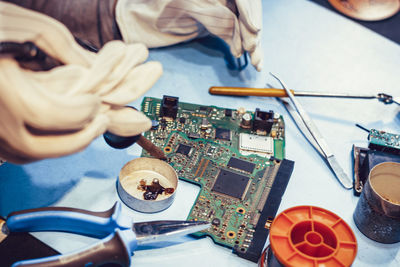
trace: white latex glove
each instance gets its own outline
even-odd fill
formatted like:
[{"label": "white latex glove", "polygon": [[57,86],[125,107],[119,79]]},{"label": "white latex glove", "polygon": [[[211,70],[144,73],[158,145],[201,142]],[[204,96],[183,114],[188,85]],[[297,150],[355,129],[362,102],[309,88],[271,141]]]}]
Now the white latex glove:
[{"label": "white latex glove", "polygon": [[261,0],[149,0],[145,1],[141,0],[118,0],[116,8],[116,19],[122,35],[125,42],[132,43],[139,42],[143,42],[150,48],[170,45],[193,39],[199,36],[203,36],[210,33],[223,39],[230,47],[232,54],[236,57],[240,57],[245,50],[249,53],[252,63],[259,72],[262,67],[263,54],[260,45],[262,22],[262,7]]},{"label": "white latex glove", "polygon": [[86,51],[77,44],[71,34],[62,24],[47,16],[6,3],[0,2],[0,41],[24,42],[32,41],[41,49],[64,64],[45,72],[35,72],[21,68],[13,58],[0,57],[0,157],[14,163],[22,163],[74,153],[84,148],[95,138],[107,130],[120,136],[133,136],[151,128],[151,122],[143,113],[123,107],[139,97],[157,81],[163,72],[159,62],[149,62],[142,64],[147,58],[148,51],[144,44],[135,44],[127,45],[120,41],[108,42],[98,54]]}]

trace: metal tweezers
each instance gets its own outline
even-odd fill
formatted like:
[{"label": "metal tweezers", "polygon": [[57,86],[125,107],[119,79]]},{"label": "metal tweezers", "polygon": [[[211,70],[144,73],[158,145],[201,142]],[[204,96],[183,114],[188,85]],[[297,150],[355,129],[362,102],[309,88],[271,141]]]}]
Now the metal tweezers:
[{"label": "metal tweezers", "polygon": [[332,151],[319,131],[311,119],[292,93],[282,81],[278,77],[271,73],[270,73],[281,85],[286,92],[292,102],[295,109],[287,102],[282,99],[278,98],[284,105],[290,115],[304,136],[326,161],[328,165],[336,177],[344,188],[349,189],[353,188],[353,182],[346,174],[341,167],[337,161]]}]

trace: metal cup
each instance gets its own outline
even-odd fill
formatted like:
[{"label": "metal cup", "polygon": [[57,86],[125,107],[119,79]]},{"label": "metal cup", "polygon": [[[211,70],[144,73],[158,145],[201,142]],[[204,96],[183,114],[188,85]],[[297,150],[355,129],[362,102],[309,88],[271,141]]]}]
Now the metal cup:
[{"label": "metal cup", "polygon": [[[117,191],[122,201],[129,207],[140,212],[151,213],[158,212],[166,209],[172,204],[176,194],[175,194],[178,184],[178,177],[176,171],[167,163],[158,159],[150,158],[137,158],[130,161],[121,169],[118,180],[117,187]],[[142,179],[147,185],[156,178],[162,186],[166,188],[173,188],[174,192],[171,194],[164,194],[160,195],[154,200],[145,200],[143,196],[143,191],[138,188]]]},{"label": "metal cup", "polygon": [[400,163],[386,162],[375,166],[371,171],[361,195],[353,216],[356,225],[363,234],[369,238],[378,242],[387,244],[400,242]]}]

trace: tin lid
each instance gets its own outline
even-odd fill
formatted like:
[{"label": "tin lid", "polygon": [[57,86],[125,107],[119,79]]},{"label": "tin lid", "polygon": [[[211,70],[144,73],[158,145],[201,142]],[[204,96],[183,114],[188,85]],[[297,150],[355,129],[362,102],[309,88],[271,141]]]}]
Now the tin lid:
[{"label": "tin lid", "polygon": [[357,250],[357,242],[354,233],[345,221],[335,214],[322,208],[311,206],[296,206],[288,209],[279,214],[274,220],[270,228],[270,243],[273,253],[280,263],[287,267],[292,266],[322,266],[326,267],[343,266],[351,266],[356,256]]},{"label": "tin lid", "polygon": [[385,19],[390,17],[396,14],[400,9],[400,2],[397,0],[373,1],[369,0],[345,0],[347,1],[339,0],[328,0],[333,7],[340,12],[348,16],[359,20],[368,21],[376,21]]}]

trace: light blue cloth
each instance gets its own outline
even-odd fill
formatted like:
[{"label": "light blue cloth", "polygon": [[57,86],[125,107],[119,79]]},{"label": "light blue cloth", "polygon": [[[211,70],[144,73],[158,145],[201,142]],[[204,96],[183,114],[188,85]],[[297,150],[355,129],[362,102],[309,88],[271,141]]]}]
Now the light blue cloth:
[{"label": "light blue cloth", "polygon": [[[358,200],[352,192],[342,188],[324,162],[304,138],[283,108],[275,99],[254,97],[242,98],[208,95],[209,86],[240,86],[263,87],[267,83],[279,88],[278,83],[267,73],[272,72],[283,80],[290,88],[301,90],[376,94],[382,92],[393,95],[400,95],[400,46],[349,20],[308,1],[300,0],[264,0],[263,28],[264,68],[260,74],[249,65],[243,72],[228,70],[223,52],[204,40],[174,46],[167,48],[150,50],[150,59],[160,61],[164,68],[164,75],[146,95],[156,97],[167,95],[180,96],[180,101],[234,108],[243,107],[251,111],[258,107],[264,110],[273,110],[283,115],[286,123],[286,158],[296,161],[294,171],[282,201],[279,212],[296,205],[313,205],[327,209],[337,214],[349,224],[356,235],[359,247],[357,256],[353,266],[387,266],[394,267],[400,265],[400,244],[386,245],[369,240],[358,231],[352,219],[352,215]],[[107,210],[118,198],[115,188],[115,181],[122,166],[129,160],[141,154],[137,145],[125,150],[112,150],[100,137],[82,152],[71,156],[19,166],[7,164],[0,167],[0,215],[5,216],[12,211],[50,205],[61,205],[96,210]],[[400,134],[400,123],[399,106],[382,104],[376,100],[362,100],[311,98],[298,98],[312,118],[347,174],[352,177],[351,148],[353,144],[367,147],[367,133],[354,126],[357,122],[368,128],[375,128]],[[242,259],[231,253],[229,249],[213,244],[210,238],[196,240],[188,237],[177,240],[175,244],[165,248],[137,251],[133,259],[134,266],[222,266],[256,266],[256,264]],[[130,211],[136,221],[166,219],[185,219],[198,193],[196,186],[180,181],[176,199],[172,206],[164,212],[149,215]],[[71,251],[94,242],[94,240],[60,233],[41,233],[35,235],[61,252]],[[142,98],[132,104],[139,108]]]}]

